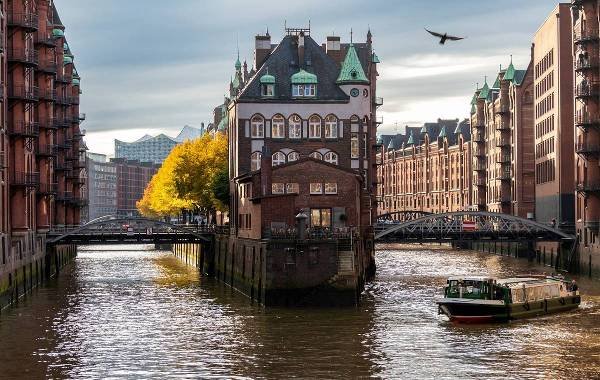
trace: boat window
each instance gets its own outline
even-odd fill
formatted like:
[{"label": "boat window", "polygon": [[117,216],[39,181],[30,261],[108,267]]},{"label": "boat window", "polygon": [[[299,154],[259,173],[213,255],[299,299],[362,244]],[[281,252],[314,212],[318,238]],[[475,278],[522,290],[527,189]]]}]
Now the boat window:
[{"label": "boat window", "polygon": [[543,288],[542,286],[538,286],[534,288],[535,290],[534,295],[535,293],[535,299],[538,300],[542,300],[544,299],[543,294]]},{"label": "boat window", "polygon": [[527,295],[527,301],[535,301],[536,298],[535,293],[536,288],[528,288],[530,289],[526,289]]},{"label": "boat window", "polygon": [[522,303],[524,300],[524,293],[523,289],[513,289],[511,290],[513,301],[513,303]]},{"label": "boat window", "polygon": [[551,286],[547,285],[545,286],[544,287],[544,298],[547,299],[551,298]]},{"label": "boat window", "polygon": [[559,297],[559,289],[557,284],[551,286],[551,296],[554,298]]}]

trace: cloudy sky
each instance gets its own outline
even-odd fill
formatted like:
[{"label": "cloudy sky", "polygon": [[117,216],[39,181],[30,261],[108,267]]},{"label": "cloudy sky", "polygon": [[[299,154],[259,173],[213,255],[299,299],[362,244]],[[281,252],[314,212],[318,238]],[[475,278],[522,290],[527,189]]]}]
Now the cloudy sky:
[{"label": "cloudy sky", "polygon": [[[82,79],[81,111],[86,113],[87,142],[91,151],[113,154],[113,139],[134,140],[147,133],[154,134],[162,132],[175,136],[184,124],[197,126],[211,120],[213,107],[222,100],[232,74],[238,39],[241,58],[252,64],[254,36],[268,28],[274,43],[283,36],[284,22],[291,26],[303,26],[311,22],[313,38],[320,43],[332,32],[348,42],[351,27],[356,40],[364,40],[369,26],[373,32],[375,49],[382,62],[379,70],[378,95],[384,97],[382,134],[402,131],[404,125],[445,118],[462,118],[468,115],[470,98],[477,83],[482,83],[485,75],[493,78],[501,64],[507,66],[511,53],[517,68],[528,64],[532,35],[558,2],[551,0],[430,0],[426,1],[404,0],[310,0],[296,1],[266,0],[255,2],[227,0],[213,1],[183,0],[55,0]],[[441,46],[424,31],[424,27],[438,31],[467,36],[466,40]]]}]

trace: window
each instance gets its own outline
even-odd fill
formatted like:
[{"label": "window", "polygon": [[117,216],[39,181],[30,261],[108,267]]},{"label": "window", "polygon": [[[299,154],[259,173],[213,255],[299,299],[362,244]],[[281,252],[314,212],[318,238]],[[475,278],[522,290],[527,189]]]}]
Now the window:
[{"label": "window", "polygon": [[300,139],[301,137],[301,125],[302,121],[300,117],[297,115],[292,115],[289,119],[289,138],[294,139]]},{"label": "window", "polygon": [[317,116],[312,116],[309,120],[309,138],[321,138],[321,119]]},{"label": "window", "polygon": [[299,184],[297,183],[287,183],[286,186],[286,193],[289,194],[298,194],[299,192]]},{"label": "window", "polygon": [[251,156],[251,171],[259,170],[261,165],[261,161],[262,155],[260,152],[253,152]]},{"label": "window", "polygon": [[251,137],[254,138],[263,138],[264,136],[264,119],[260,116],[254,116],[251,120]]},{"label": "window", "polygon": [[337,183],[325,183],[324,190],[325,188],[325,194],[337,194]]},{"label": "window", "polygon": [[297,97],[312,97],[316,96],[316,85],[314,84],[296,84],[292,86],[292,96]]},{"label": "window", "polygon": [[322,194],[323,192],[323,187],[322,183],[310,183],[310,194],[316,195],[318,194]]},{"label": "window", "polygon": [[272,84],[262,84],[261,89],[261,95],[265,97],[273,97],[274,95],[274,85]]},{"label": "window", "polygon": [[351,136],[351,158],[359,158],[359,143],[358,134],[354,133]]},{"label": "window", "polygon": [[275,115],[272,120],[272,138],[284,138],[285,136],[285,125],[283,116],[279,115]]},{"label": "window", "polygon": [[338,122],[336,117],[332,115],[330,115],[326,117],[325,122],[325,138],[337,138],[337,134]]},{"label": "window", "polygon": [[300,156],[298,152],[292,152],[288,154],[287,158],[288,162],[292,162],[297,161],[300,159]]},{"label": "window", "polygon": [[272,194],[284,194],[285,192],[285,187],[284,183],[272,183]]},{"label": "window", "polygon": [[286,157],[284,153],[280,152],[277,152],[272,155],[272,166],[276,166],[280,165],[285,164],[286,160]]},{"label": "window", "polygon": [[331,227],[331,209],[311,209],[311,227]]},{"label": "window", "polygon": [[336,153],[332,152],[327,152],[324,156],[324,160],[329,163],[333,164],[338,165],[338,156]]},{"label": "window", "polygon": [[315,159],[322,160],[323,160],[323,155],[319,152],[314,152],[310,154],[310,157]]}]

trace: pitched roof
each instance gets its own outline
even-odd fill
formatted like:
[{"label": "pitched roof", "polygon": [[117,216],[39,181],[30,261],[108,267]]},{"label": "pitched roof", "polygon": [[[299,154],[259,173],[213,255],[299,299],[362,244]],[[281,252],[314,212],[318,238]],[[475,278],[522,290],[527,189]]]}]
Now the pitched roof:
[{"label": "pitched roof", "polygon": [[486,80],[486,83],[485,81],[484,86],[480,89],[480,93],[479,94],[478,99],[487,99],[489,94],[489,87]]},{"label": "pitched roof", "polygon": [[515,70],[514,79],[513,83],[516,85],[521,85],[526,75],[527,71],[528,70]]},{"label": "pitched roof", "polygon": [[515,73],[515,69],[513,65],[512,60],[511,62],[506,70],[503,80],[511,81],[514,79]]},{"label": "pitched roof", "polygon": [[[432,122],[424,123],[422,127],[406,127],[405,133],[393,135],[380,135],[383,144],[389,150],[399,150],[411,144],[419,146],[425,142],[426,134],[431,142],[437,141],[440,138],[446,137],[450,146],[457,144],[459,135],[463,136],[464,141],[470,141],[471,137],[470,124],[468,118],[461,121],[458,119],[438,119],[438,122]],[[454,131],[454,133],[448,133],[448,131]]]},{"label": "pitched roof", "polygon": [[[304,62],[299,62],[296,36],[289,35],[284,37],[241,91],[238,100],[243,101],[261,100],[267,102],[279,102],[292,99],[291,86],[291,77],[302,69],[316,75],[318,79],[318,86],[316,98],[297,100],[302,102],[337,101],[349,101],[349,96],[341,90],[336,82],[339,74],[339,69],[337,63],[327,55],[323,48],[314,41],[311,36],[304,36]],[[261,94],[260,78],[267,73],[267,67],[269,74],[275,76],[276,80],[275,87],[275,96],[264,100]],[[365,67],[371,57],[370,51],[360,44],[354,44],[359,61]],[[340,48],[344,49],[343,43]]]},{"label": "pitched roof", "polygon": [[346,56],[342,64],[340,72],[336,82],[339,84],[362,83],[370,83],[364,71],[355,49],[354,44],[350,44],[346,54]]}]

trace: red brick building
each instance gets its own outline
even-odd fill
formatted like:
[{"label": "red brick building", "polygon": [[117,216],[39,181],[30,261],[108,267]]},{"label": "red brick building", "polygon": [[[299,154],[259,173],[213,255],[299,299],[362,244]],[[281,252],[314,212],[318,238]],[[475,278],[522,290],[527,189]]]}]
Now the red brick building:
[{"label": "red brick building", "polygon": [[491,88],[486,80],[482,88],[475,92],[471,105],[471,123],[473,142],[473,167],[474,173],[473,204],[480,210],[510,214],[533,219],[535,207],[535,177],[533,101],[534,97],[533,70],[531,63],[525,70],[516,69],[511,61],[507,68],[499,72]]},{"label": "red brick building", "polygon": [[439,120],[434,123],[426,123],[420,128],[406,127],[406,134],[388,135],[380,136],[379,143],[382,149],[377,158],[381,164],[378,168],[378,215],[400,211],[452,212],[468,209],[472,203],[471,134],[468,120]]},{"label": "red brick building", "polygon": [[74,65],[74,59],[65,37],[65,29],[51,0],[10,0],[1,2],[1,43],[4,48],[0,56],[0,68],[2,80],[0,87],[0,262],[0,307],[7,292],[25,279],[32,286],[44,267],[41,263],[46,260],[45,233],[54,226],[79,224],[80,209],[85,203],[85,165],[83,133],[79,125],[84,118],[79,112],[80,80]]},{"label": "red brick building", "polygon": [[138,216],[139,214],[136,204],[143,196],[145,188],[152,178],[157,172],[161,165],[148,162],[140,162],[137,160],[129,160],[122,158],[114,158],[110,160],[116,171],[116,189],[117,203],[116,207],[118,215],[127,216]]}]

